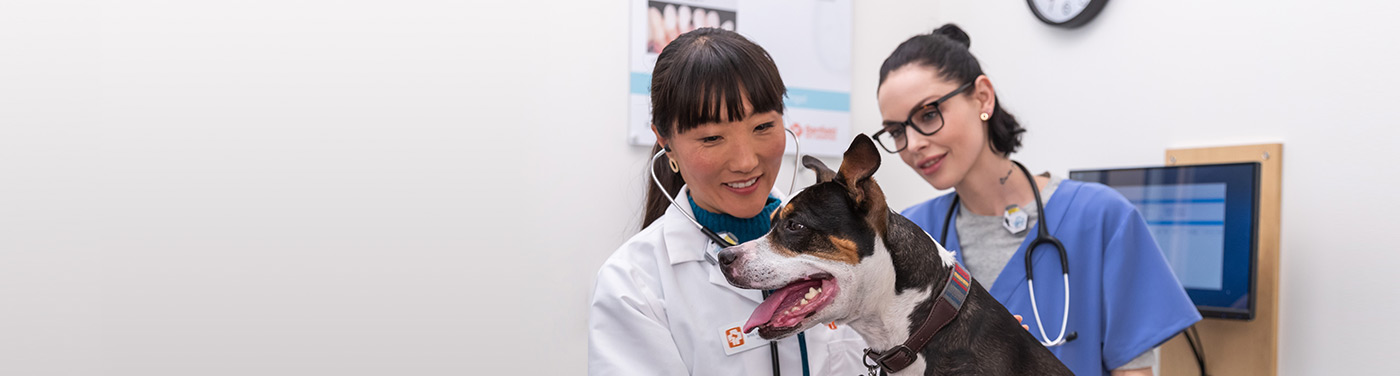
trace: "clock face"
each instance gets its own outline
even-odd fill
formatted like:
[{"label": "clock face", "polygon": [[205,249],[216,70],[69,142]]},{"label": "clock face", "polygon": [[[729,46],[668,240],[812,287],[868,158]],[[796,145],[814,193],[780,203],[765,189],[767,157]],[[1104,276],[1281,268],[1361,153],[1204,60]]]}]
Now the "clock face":
[{"label": "clock face", "polygon": [[1067,22],[1083,12],[1090,4],[1091,0],[1031,0],[1031,4],[1039,14],[1052,23],[1063,23]]},{"label": "clock face", "polygon": [[1103,7],[1107,0],[1027,0],[1033,12],[1038,18],[1047,23],[1058,26],[1073,27],[1084,24],[1094,17]]}]

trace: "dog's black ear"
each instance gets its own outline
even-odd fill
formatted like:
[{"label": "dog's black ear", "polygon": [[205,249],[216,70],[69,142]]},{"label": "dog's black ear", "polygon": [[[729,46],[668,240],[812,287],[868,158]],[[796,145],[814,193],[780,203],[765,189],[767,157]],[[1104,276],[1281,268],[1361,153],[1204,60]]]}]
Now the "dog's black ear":
[{"label": "dog's black ear", "polygon": [[843,160],[836,178],[844,184],[850,197],[864,213],[866,221],[880,234],[886,234],[889,211],[883,193],[872,177],[880,165],[880,155],[872,139],[861,133],[852,143],[844,155]]},{"label": "dog's black ear", "polygon": [[859,134],[844,154],[838,175],[848,187],[856,188],[862,180],[869,179],[876,171],[880,164],[880,156],[872,139],[864,134]]},{"label": "dog's black ear", "polygon": [[816,172],[816,183],[822,183],[834,180],[837,174],[837,173],[828,167],[819,159],[809,155],[805,155],[802,159],[802,165]]}]

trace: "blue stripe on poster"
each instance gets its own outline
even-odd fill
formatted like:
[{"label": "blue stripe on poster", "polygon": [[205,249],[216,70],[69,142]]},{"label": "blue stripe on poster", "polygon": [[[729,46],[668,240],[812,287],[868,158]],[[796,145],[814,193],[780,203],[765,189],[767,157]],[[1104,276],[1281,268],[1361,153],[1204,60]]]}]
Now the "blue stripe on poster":
[{"label": "blue stripe on poster", "polygon": [[787,99],[785,103],[787,107],[812,109],[845,112],[850,112],[850,97],[849,93],[793,88],[788,88]]},{"label": "blue stripe on poster", "polygon": [[630,77],[630,94],[649,95],[649,89],[651,82],[651,74],[631,72]]}]

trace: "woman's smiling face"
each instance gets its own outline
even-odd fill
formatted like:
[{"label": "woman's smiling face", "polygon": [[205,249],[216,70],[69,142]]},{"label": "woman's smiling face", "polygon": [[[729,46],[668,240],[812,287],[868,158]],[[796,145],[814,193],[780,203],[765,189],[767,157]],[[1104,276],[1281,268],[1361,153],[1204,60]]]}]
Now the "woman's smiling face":
[{"label": "woman's smiling face", "polygon": [[[903,161],[937,189],[948,189],[959,184],[982,154],[990,154],[985,122],[979,118],[981,114],[992,112],[994,101],[989,82],[982,76],[976,80],[977,84],[961,94],[955,95],[939,105],[942,125],[934,135],[924,135],[910,128],[899,129],[907,139],[905,147],[898,153]],[[904,122],[913,110],[957,90],[964,82],[953,82],[941,77],[936,69],[920,64],[910,64],[890,72],[878,91],[877,97],[882,118],[888,123]],[[885,129],[889,133],[895,129]]]},{"label": "woman's smiling face", "polygon": [[[706,123],[671,136],[663,141],[671,150],[667,155],[679,164],[680,172],[688,187],[690,195],[701,208],[711,212],[728,214],[740,218],[752,218],[761,212],[773,187],[781,163],[786,141],[782,115],[776,111],[753,114],[751,105],[745,100],[743,108],[745,113],[741,120]],[[720,113],[719,119],[728,119],[727,114]]]}]

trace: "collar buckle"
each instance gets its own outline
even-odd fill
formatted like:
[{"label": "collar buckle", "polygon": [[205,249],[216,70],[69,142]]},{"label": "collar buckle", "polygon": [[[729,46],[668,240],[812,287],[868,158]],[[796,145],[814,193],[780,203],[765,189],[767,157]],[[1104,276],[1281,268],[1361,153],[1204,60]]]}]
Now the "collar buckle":
[{"label": "collar buckle", "polygon": [[[884,352],[880,352],[867,348],[864,352],[863,362],[868,369],[871,375],[875,375],[877,369],[884,372],[895,372],[901,370],[909,365],[917,356],[915,352],[904,344],[900,344]],[[872,360],[876,363],[874,365],[870,364]]]}]

